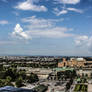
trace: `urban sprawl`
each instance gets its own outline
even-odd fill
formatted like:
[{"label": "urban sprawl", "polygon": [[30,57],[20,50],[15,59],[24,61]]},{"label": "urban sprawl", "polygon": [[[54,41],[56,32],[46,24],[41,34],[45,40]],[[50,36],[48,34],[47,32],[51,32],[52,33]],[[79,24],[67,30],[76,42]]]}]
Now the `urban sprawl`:
[{"label": "urban sprawl", "polygon": [[92,92],[92,57],[77,57],[73,56],[69,57],[65,56],[64,57],[58,56],[1,56],[0,59],[0,92]]}]

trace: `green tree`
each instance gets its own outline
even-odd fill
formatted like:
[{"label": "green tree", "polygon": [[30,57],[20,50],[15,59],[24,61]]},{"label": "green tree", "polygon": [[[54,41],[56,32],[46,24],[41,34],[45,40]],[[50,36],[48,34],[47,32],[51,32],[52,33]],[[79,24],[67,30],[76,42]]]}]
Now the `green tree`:
[{"label": "green tree", "polygon": [[1,79],[0,80],[0,87],[6,86],[5,85],[5,81]]},{"label": "green tree", "polygon": [[12,78],[9,76],[7,76],[6,79],[7,82],[11,82]]},{"label": "green tree", "polygon": [[16,80],[15,85],[16,83],[16,87],[20,87],[23,86],[23,80],[21,76]]},{"label": "green tree", "polygon": [[90,76],[92,80],[92,72],[90,75]]},{"label": "green tree", "polygon": [[39,79],[37,75],[38,74],[31,73],[29,77],[28,76],[28,81],[29,83],[33,83],[39,81]]},{"label": "green tree", "polygon": [[24,79],[26,79],[26,75],[25,71],[19,71],[17,76],[20,76]]},{"label": "green tree", "polygon": [[88,74],[86,74],[85,77],[88,78]]}]

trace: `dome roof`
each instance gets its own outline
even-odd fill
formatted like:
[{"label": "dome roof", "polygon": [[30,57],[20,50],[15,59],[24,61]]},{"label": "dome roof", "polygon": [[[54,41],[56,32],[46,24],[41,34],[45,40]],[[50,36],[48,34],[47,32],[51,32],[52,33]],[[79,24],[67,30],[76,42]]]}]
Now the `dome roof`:
[{"label": "dome roof", "polygon": [[79,61],[83,61],[85,59],[81,58],[78,58],[75,60]]}]

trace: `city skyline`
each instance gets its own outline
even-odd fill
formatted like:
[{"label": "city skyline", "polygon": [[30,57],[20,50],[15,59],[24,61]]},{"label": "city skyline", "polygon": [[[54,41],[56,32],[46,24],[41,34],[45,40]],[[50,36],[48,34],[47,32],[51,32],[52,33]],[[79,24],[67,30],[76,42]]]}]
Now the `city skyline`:
[{"label": "city skyline", "polygon": [[0,55],[55,55],[74,56],[91,56],[92,54],[92,11],[92,0],[0,0],[0,12],[1,10],[0,17]]}]

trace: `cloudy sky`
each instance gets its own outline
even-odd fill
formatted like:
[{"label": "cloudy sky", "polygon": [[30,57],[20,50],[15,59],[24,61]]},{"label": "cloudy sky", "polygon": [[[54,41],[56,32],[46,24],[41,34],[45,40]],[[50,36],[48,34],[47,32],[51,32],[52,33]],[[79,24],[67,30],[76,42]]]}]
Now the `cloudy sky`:
[{"label": "cloudy sky", "polygon": [[72,56],[70,55],[77,56],[91,56],[92,54],[92,0],[0,0],[0,55],[67,55]]}]

